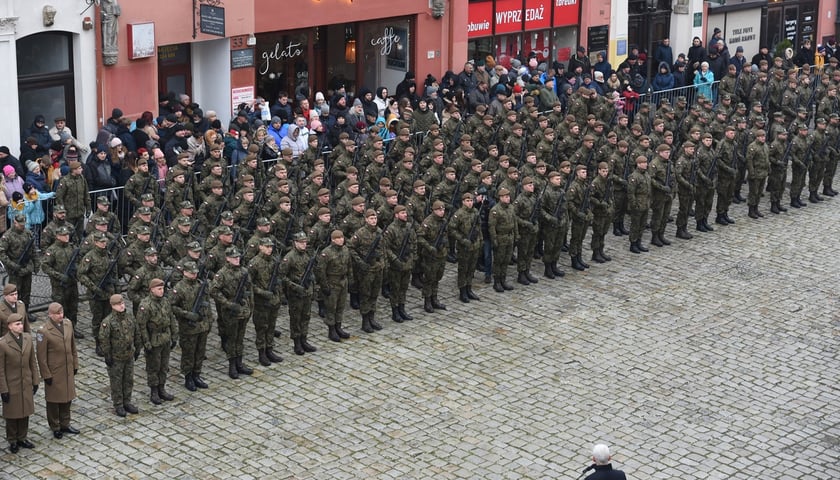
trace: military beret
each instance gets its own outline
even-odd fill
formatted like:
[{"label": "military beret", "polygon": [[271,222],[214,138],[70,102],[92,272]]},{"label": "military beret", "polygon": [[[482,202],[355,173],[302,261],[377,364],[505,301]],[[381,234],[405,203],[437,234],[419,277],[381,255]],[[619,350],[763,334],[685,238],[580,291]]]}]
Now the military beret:
[{"label": "military beret", "polygon": [[186,200],[179,203],[179,208],[182,209],[191,209],[195,208],[193,203],[188,200]]},{"label": "military beret", "polygon": [[470,135],[468,134],[462,134],[460,138],[461,143],[462,142],[467,141],[471,141],[472,139]]},{"label": "military beret", "polygon": [[499,197],[510,195],[510,191],[506,188],[502,187],[504,188],[500,188],[498,192]]},{"label": "military beret", "polygon": [[63,308],[61,304],[57,302],[51,302],[48,307],[48,313],[55,314],[57,314],[63,311]]},{"label": "military beret", "polygon": [[583,136],[583,142],[595,141],[595,137],[591,135],[587,134]]},{"label": "military beret", "polygon": [[515,167],[512,166],[507,169],[507,174],[509,175],[514,173],[518,173],[518,169]]},{"label": "military beret", "polygon": [[706,132],[701,135],[701,139],[713,139],[713,137],[710,132]]},{"label": "military beret", "polygon": [[555,132],[553,128],[549,127],[543,131],[544,135],[554,134]]},{"label": "military beret", "polygon": [[[670,147],[666,144],[660,144],[656,149],[657,152],[668,151],[670,150]],[[687,144],[690,143],[693,147],[693,143],[689,142],[686,142]]]},{"label": "military beret", "polygon": [[278,203],[282,205],[283,204],[290,204],[291,202],[290,198],[286,196],[282,196],[278,201]]},{"label": "military beret", "polygon": [[571,163],[567,160],[565,160],[561,162],[559,168],[564,168],[571,167]]},{"label": "military beret", "polygon": [[377,214],[375,210],[371,209],[367,209],[364,214],[365,218],[368,218],[372,216],[376,216]]},{"label": "military beret", "polygon": [[422,180],[416,180],[413,184],[413,188],[417,188],[425,186],[425,182]]},{"label": "military beret", "polygon": [[324,160],[321,158],[317,158],[313,163],[314,166],[320,165],[324,165]]},{"label": "military beret", "polygon": [[110,296],[109,301],[110,305],[116,305],[120,304],[124,302],[123,296],[120,294],[114,294]]},{"label": "military beret", "polygon": [[613,131],[611,131],[606,134],[607,139],[608,138],[617,138],[617,133]]},{"label": "military beret", "polygon": [[473,152],[475,151],[474,147],[467,145],[462,147],[461,148],[462,152]]},{"label": "military beret", "polygon": [[398,131],[398,135],[410,135],[410,130],[407,128],[402,128]]},{"label": "military beret", "polygon": [[348,188],[350,187],[359,185],[359,184],[358,180],[348,180],[347,186]]},{"label": "military beret", "polygon": [[456,172],[455,168],[451,167],[447,167],[444,169],[444,173],[447,174],[452,173],[456,173]]},{"label": "military beret", "polygon": [[210,187],[213,188],[221,188],[223,187],[223,183],[219,180],[212,180],[210,183]]},{"label": "military beret", "polygon": [[82,164],[78,161],[70,161],[68,165],[71,171],[82,167]]},{"label": "military beret", "polygon": [[382,186],[390,186],[391,184],[391,180],[387,177],[382,177],[379,182],[379,185]]},{"label": "military beret", "polygon": [[336,229],[331,232],[331,239],[334,239],[343,238],[344,236],[343,232],[340,230]]},{"label": "military beret", "polygon": [[731,125],[727,125],[724,129],[726,131],[736,131],[736,129],[735,127]]},{"label": "military beret", "polygon": [[492,150],[498,150],[498,146],[494,144],[487,146],[487,150],[488,152]]},{"label": "military beret", "polygon": [[482,171],[480,175],[480,179],[484,180],[483,179],[491,176],[492,174],[491,172],[487,171]]},{"label": "military beret", "polygon": [[650,137],[646,135],[641,135],[639,138],[639,140],[640,142],[645,141],[650,141]]},{"label": "military beret", "polygon": [[512,130],[520,129],[524,129],[523,125],[518,123],[514,123],[512,127]]},{"label": "military beret", "polygon": [[358,174],[358,169],[354,166],[351,165],[346,168],[345,171],[348,174]]},{"label": "military beret", "polygon": [[64,205],[62,204],[55,204],[53,207],[53,213],[66,213],[66,209]]},{"label": "military beret", "polygon": [[638,131],[642,131],[642,127],[640,124],[636,123],[635,123],[630,126],[631,130]]},{"label": "military beret", "polygon": [[9,295],[17,291],[17,287],[16,284],[10,283],[9,283],[4,286],[3,291],[3,295]]},{"label": "military beret", "polygon": [[522,183],[523,187],[525,185],[529,185],[534,183],[533,179],[529,176],[527,176],[523,178]]},{"label": "military beret", "polygon": [[244,195],[250,193],[254,193],[254,189],[250,187],[245,187],[241,189],[240,189],[239,193],[240,195]]},{"label": "military beret", "polygon": [[636,165],[638,165],[642,163],[647,163],[648,161],[648,160],[645,156],[641,155],[637,157],[635,161]]},{"label": "military beret", "polygon": [[365,203],[365,201],[363,197],[359,196],[355,197],[351,200],[351,205],[354,206],[360,205]]},{"label": "military beret", "polygon": [[[765,130],[761,129],[759,129],[755,132],[755,136],[757,137],[766,136],[766,134]],[[807,126],[806,127],[807,129]]]},{"label": "military beret", "polygon": [[23,315],[22,315],[18,313],[11,313],[6,319],[6,324],[10,324],[20,322],[24,321],[23,320]]},{"label": "military beret", "polygon": [[392,189],[388,189],[384,194],[385,197],[387,198],[394,197],[398,195],[398,192]]},{"label": "military beret", "polygon": [[[289,185],[289,184],[288,180],[284,179],[280,179],[276,184],[277,188]],[[314,176],[322,176],[322,174],[318,174]]]},{"label": "military beret", "polygon": [[499,163],[508,162],[510,161],[510,157],[507,155],[501,155],[498,160]]},{"label": "military beret", "polygon": [[281,150],[281,154],[285,156],[288,156],[293,155],[293,150],[290,148],[285,148]]},{"label": "military beret", "polygon": [[317,212],[317,216],[319,216],[331,214],[331,210],[327,207],[320,207]]},{"label": "military beret", "polygon": [[[683,143],[683,148],[694,148],[697,146],[691,141],[687,141]],[[664,145],[662,146],[666,146],[666,147],[668,146]],[[659,150],[657,151],[661,151],[663,150]],[[669,148],[665,148],[668,149],[669,151]],[[660,148],[662,147],[661,145]]]},{"label": "military beret", "polygon": [[172,175],[173,178],[185,175],[185,171],[179,168],[173,168],[169,171],[171,171]]},{"label": "military beret", "polygon": [[164,281],[161,279],[157,278],[153,278],[150,282],[149,287],[151,289],[159,287],[164,286]]},{"label": "military beret", "polygon": [[432,208],[434,210],[445,208],[445,204],[441,201],[439,200],[437,200],[433,203]]},{"label": "military beret", "polygon": [[[94,225],[108,225],[110,220],[106,217],[102,216],[97,216],[94,220]],[[14,220],[19,221],[17,218]]]},{"label": "military beret", "polygon": [[397,214],[406,211],[406,207],[402,205],[397,205],[394,209],[394,213]]},{"label": "military beret", "polygon": [[225,256],[231,258],[237,258],[242,256],[242,254],[240,250],[236,247],[230,247],[225,250]]}]

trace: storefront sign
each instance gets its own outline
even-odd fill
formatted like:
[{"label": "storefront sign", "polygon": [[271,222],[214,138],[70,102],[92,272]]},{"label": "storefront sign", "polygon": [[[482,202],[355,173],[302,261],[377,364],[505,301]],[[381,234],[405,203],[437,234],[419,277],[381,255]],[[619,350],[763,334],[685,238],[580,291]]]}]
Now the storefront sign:
[{"label": "storefront sign", "polygon": [[263,75],[269,72],[272,60],[288,60],[303,55],[304,51],[303,44],[299,42],[291,42],[284,46],[277,42],[274,47],[273,50],[263,51],[261,55],[262,61],[260,66],[259,73]]},{"label": "storefront sign", "polygon": [[546,0],[526,0],[524,14],[525,26],[525,30],[547,29],[551,27],[551,12],[549,8],[545,8]]},{"label": "storefront sign", "polygon": [[493,5],[492,1],[470,3],[468,13],[468,38],[472,38],[488,36],[492,35],[492,30],[491,26],[493,21]]},{"label": "storefront sign", "polygon": [[231,88],[232,114],[236,111],[238,105],[242,103],[250,104],[254,101],[255,95],[255,86],[247,86],[249,87]]},{"label": "storefront sign", "polygon": [[382,36],[371,39],[370,44],[375,47],[378,47],[380,55],[385,56],[391,55],[394,49],[402,47],[401,42],[401,33],[404,34],[405,30],[399,29],[403,32],[395,31],[395,27],[386,27]]},{"label": "storefront sign", "polygon": [[590,54],[590,59],[599,52],[607,50],[609,45],[609,25],[601,25],[603,26],[588,27],[588,40],[587,44]]},{"label": "storefront sign", "polygon": [[520,32],[522,30],[523,12],[521,0],[497,0],[496,5],[496,10],[494,15],[495,25],[495,34]]},{"label": "storefront sign", "polygon": [[201,33],[224,37],[225,37],[225,8],[208,5],[200,5],[199,20]]},{"label": "storefront sign", "polygon": [[[408,37],[408,33],[407,29],[399,27],[385,27],[385,35],[372,41],[372,46],[376,47],[380,47],[380,55],[386,56],[386,68],[393,70],[404,71],[408,71],[408,50],[407,45]],[[380,43],[373,43],[375,41],[380,41]]]},{"label": "storefront sign", "polygon": [[552,0],[554,7],[554,20],[553,25],[557,27],[577,25],[579,16],[580,0]]}]

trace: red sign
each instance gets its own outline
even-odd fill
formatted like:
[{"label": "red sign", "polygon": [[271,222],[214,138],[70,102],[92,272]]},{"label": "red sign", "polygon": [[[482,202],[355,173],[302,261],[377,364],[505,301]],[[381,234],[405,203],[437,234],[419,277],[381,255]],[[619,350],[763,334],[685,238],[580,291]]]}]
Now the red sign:
[{"label": "red sign", "polygon": [[551,13],[550,9],[545,8],[545,0],[526,0],[524,14],[525,26],[525,30],[549,29],[551,25]]},{"label": "red sign", "polygon": [[560,27],[578,24],[580,0],[552,0],[554,5],[554,27]]},{"label": "red sign", "polygon": [[495,25],[495,30],[496,34],[505,33],[513,33],[522,31],[523,12],[522,5],[522,0],[497,0],[496,5],[496,10],[494,15]]},{"label": "red sign", "polygon": [[486,2],[470,3],[468,11],[468,38],[484,37],[492,35],[493,12],[493,5],[491,0]]}]

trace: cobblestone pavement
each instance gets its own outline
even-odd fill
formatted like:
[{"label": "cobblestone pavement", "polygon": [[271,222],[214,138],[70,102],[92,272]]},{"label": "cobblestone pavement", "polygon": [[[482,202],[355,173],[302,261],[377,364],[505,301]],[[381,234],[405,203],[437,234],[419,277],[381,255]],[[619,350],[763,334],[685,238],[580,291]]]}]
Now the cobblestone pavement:
[{"label": "cobblestone pavement", "polygon": [[[380,299],[379,316],[386,328],[373,336],[361,333],[358,311],[347,314],[354,336],[340,346],[326,340],[325,329],[313,314],[313,336],[320,352],[296,358],[286,337],[280,344],[285,361],[236,382],[228,379],[216,335],[212,334],[205,377],[212,385],[207,392],[189,393],[180,385],[177,348],[173,356],[169,387],[178,398],[160,407],[148,402],[143,359],[137,364],[135,391],[141,413],[121,420],[111,411],[104,363],[93,355],[91,338],[83,340],[77,399],[73,407],[73,422],[83,434],[52,440],[44,415],[43,390],[39,391],[30,437],[37,449],[0,455],[0,478],[140,478],[453,479],[576,478],[587,464],[592,443],[603,440],[613,446],[614,464],[636,479],[840,479],[840,392],[837,388],[838,286],[840,199],[818,205],[752,222],[737,205],[737,224],[727,227],[639,255],[628,253],[626,238],[608,237],[607,250],[615,261],[553,280],[499,295],[478,280],[476,290],[483,301],[461,304],[452,292],[442,296],[447,312],[423,315],[418,292],[412,288],[409,310],[417,319],[398,325],[387,319],[387,303]],[[442,291],[454,292],[454,264],[449,264]],[[257,364],[250,331],[248,363]],[[288,332],[285,308],[280,323]]]}]

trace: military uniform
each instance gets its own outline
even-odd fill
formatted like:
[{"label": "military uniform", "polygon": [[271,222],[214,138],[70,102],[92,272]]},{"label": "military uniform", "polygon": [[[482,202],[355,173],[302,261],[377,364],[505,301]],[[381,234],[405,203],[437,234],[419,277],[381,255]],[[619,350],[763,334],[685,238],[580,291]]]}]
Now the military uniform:
[{"label": "military uniform", "polygon": [[[179,329],[181,352],[181,370],[185,378],[185,385],[190,384],[202,388],[203,380],[199,377],[206,354],[206,344],[211,322],[212,315],[209,305],[209,280],[203,279],[191,279],[181,276],[170,292],[170,302],[179,324]],[[182,265],[182,269],[188,269],[193,273],[201,275],[201,269],[193,260],[188,258]],[[196,389],[188,387],[192,392]]]},{"label": "military uniform", "polygon": [[10,330],[4,336],[0,337],[0,392],[8,396],[8,401],[2,402],[2,414],[6,424],[6,438],[10,445],[10,451],[16,452],[20,446],[26,445],[31,448],[32,444],[27,441],[29,418],[35,411],[34,392],[39,384],[40,379],[36,363],[35,349],[31,335],[25,332],[16,337]]},{"label": "military uniform", "polygon": [[805,185],[805,177],[808,170],[807,159],[812,140],[808,137],[806,129],[799,130],[800,134],[795,136],[792,141],[793,143],[790,154],[792,172],[790,186],[790,190],[791,206],[796,208],[806,205],[801,201],[800,197]]},{"label": "military uniform", "polygon": [[631,244],[631,251],[637,252],[646,250],[640,249],[642,235],[647,221],[648,212],[650,208],[651,181],[646,169],[642,170],[637,167],[628,179],[628,208],[631,218],[629,240]]},{"label": "military uniform", "polygon": [[[76,338],[83,338],[82,333],[77,331],[78,295],[78,287],[77,274],[78,266],[82,259],[79,248],[74,246],[68,242],[57,241],[45,250],[41,266],[44,273],[49,276],[51,288],[51,300],[60,304],[64,307],[65,316],[73,323]],[[58,230],[70,235],[69,228]]]},{"label": "military uniform", "polygon": [[[543,260],[545,267],[544,275],[549,279],[565,275],[557,266],[564,240],[561,236],[563,229],[562,225],[568,222],[565,204],[565,189],[562,183],[556,186],[551,183],[543,194],[540,206],[540,230],[543,234],[544,247]],[[548,177],[561,176],[561,173],[553,172]]]},{"label": "military uniform", "polygon": [[[87,183],[83,175],[72,173],[71,174],[62,176],[57,187],[55,199],[56,203],[64,205],[67,212],[66,220],[74,226],[74,237],[75,241],[80,241],[84,225],[85,214],[91,210],[90,197]],[[75,166],[81,167],[81,165],[70,161],[71,169]]]},{"label": "military uniform", "polygon": [[[328,328],[328,336],[333,342],[350,337],[342,328],[344,312],[347,302],[347,289],[350,276],[352,271],[351,266],[352,259],[348,248],[343,245],[339,246],[332,243],[320,252],[315,273],[323,300],[325,313],[324,321]],[[343,238],[339,230],[334,230],[330,236],[338,234]]]},{"label": "military uniform", "polygon": [[[106,362],[110,385],[112,402],[119,416],[119,411],[126,412],[137,413],[137,409],[131,403],[134,380],[134,361],[138,358],[143,345],[140,332],[133,315],[125,309],[121,312],[114,310],[103,320],[99,330],[99,340]],[[113,306],[117,302],[122,302],[122,296],[115,296],[110,301]]]},{"label": "military uniform", "polygon": [[[383,255],[382,232],[378,226],[366,224],[355,232],[349,242],[349,247],[353,260],[354,269],[357,274],[356,278],[358,285],[360,312],[362,316],[362,329],[368,333],[373,330],[381,330],[381,325],[375,320],[376,300],[381,290],[385,266],[385,256]],[[366,219],[376,215],[373,210],[369,210],[364,213]]]},{"label": "military uniform", "polygon": [[[405,311],[406,296],[412,269],[417,257],[417,238],[415,229],[409,221],[405,221],[395,218],[393,222],[388,226],[383,235],[383,251],[387,258],[387,283],[390,287],[389,298],[392,311],[392,320],[399,322],[414,319]],[[399,205],[395,211],[400,212],[406,211],[405,207]]]},{"label": "military uniform", "polygon": [[[218,319],[222,341],[222,347],[226,354],[229,364],[229,376],[235,379],[241,374],[250,374],[251,370],[242,363],[244,344],[244,336],[247,324],[253,310],[253,289],[249,273],[244,266],[236,266],[226,260],[223,266],[215,275],[210,285],[211,295],[216,302]],[[241,252],[234,247],[230,247],[223,255],[227,258],[241,258]]]},{"label": "military uniform", "polygon": [[[280,268],[280,259],[260,252],[250,261],[248,268],[254,296],[253,319],[255,330],[255,342],[259,357],[260,365],[267,366],[279,360],[270,360],[268,353],[272,352],[271,357],[278,358],[273,354],[274,334],[281,302],[280,289],[281,285]],[[265,237],[259,245],[263,246],[272,246],[272,238]]]},{"label": "military uniform", "polygon": [[[514,211],[516,216],[518,237],[515,242],[517,249],[517,263],[518,283],[525,285],[539,282],[530,272],[530,267],[538,240],[539,228],[538,216],[539,208],[539,195],[534,188],[534,180],[530,177],[525,177],[522,182],[523,191],[513,203]],[[530,191],[524,187],[530,185]]]},{"label": "military uniform", "polygon": [[[696,190],[696,169],[699,167],[694,159],[684,154],[678,158],[674,167],[677,186],[677,191],[679,203],[676,219],[677,237],[683,239],[689,239],[693,237],[687,231],[687,223],[690,211],[693,203]],[[657,244],[661,243],[656,235],[650,243]],[[698,231],[700,228],[700,222],[698,219]]]},{"label": "military uniform", "polygon": [[[444,272],[448,247],[447,220],[443,217],[430,213],[417,228],[418,258],[423,277],[422,292],[424,299],[424,309],[427,313],[431,313],[436,309],[445,309],[444,305],[439,302],[437,297],[439,284]],[[432,210],[444,208],[443,203],[439,201],[432,205]]]},{"label": "military uniform", "polygon": [[605,177],[598,175],[592,180],[590,200],[593,215],[591,240],[590,244],[592,252],[592,260],[601,263],[611,260],[611,257],[605,254],[604,249],[605,244],[604,239],[613,217],[612,182],[609,176]]},{"label": "military uniform", "polygon": [[8,282],[17,285],[19,294],[18,298],[28,306],[31,302],[32,275],[40,269],[40,260],[36,251],[36,239],[32,231],[25,228],[25,220],[23,215],[17,215],[11,228],[6,231],[0,239],[0,258],[8,273]]},{"label": "military uniform", "polygon": [[[473,277],[483,241],[482,236],[479,211],[473,205],[469,207],[464,205],[453,214],[449,228],[449,232],[456,242],[457,248],[458,269],[457,282],[461,301],[479,300],[479,298],[472,290]],[[463,200],[473,198],[471,192],[463,195]]]},{"label": "military uniform", "polygon": [[590,202],[587,197],[591,197],[591,186],[588,185],[586,178],[582,179],[576,176],[566,195],[566,204],[569,217],[571,234],[569,244],[568,252],[571,258],[571,266],[577,270],[584,270],[589,265],[582,261],[582,243],[589,225],[593,219]]},{"label": "military uniform", "polygon": [[[675,182],[671,171],[672,163],[670,159],[663,159],[660,155],[656,155],[651,162],[649,168],[649,173],[651,189],[650,203],[651,211],[651,219],[650,223],[652,236],[663,237],[665,229],[675,193],[674,188]],[[667,242],[660,242],[664,244]]]},{"label": "military uniform", "polygon": [[[98,332],[100,324],[110,309],[109,298],[115,291],[118,274],[114,260],[107,252],[105,248],[96,247],[86,254],[80,264],[78,275],[79,282],[85,287],[89,295],[89,305],[91,313],[92,332],[95,339],[98,339]],[[101,234],[94,235],[101,235],[101,241],[105,242],[108,238]],[[110,267],[114,262],[114,268]]]},{"label": "military uniform", "polygon": [[[494,278],[494,290],[500,292],[514,289],[506,282],[507,268],[512,258],[514,242],[517,237],[517,222],[513,206],[509,203],[500,202],[490,210],[489,221],[489,232],[492,245],[493,265],[492,270]],[[501,189],[497,192],[500,198],[511,193],[506,189]]]},{"label": "military uniform", "polygon": [[[151,392],[150,398],[153,403],[159,404],[161,400],[170,400],[174,398],[165,391],[165,385],[169,368],[170,349],[175,346],[178,333],[178,324],[170,303],[169,299],[151,294],[141,301],[136,320],[145,352],[147,379]],[[157,279],[150,282],[150,288],[154,288],[158,285],[163,286],[162,280]]]},{"label": "military uniform", "polygon": [[[767,146],[764,142],[757,139],[748,147],[746,161],[749,183],[748,206],[750,210],[750,217],[755,219],[763,216],[758,210],[758,205],[765,186],[765,181],[770,169],[769,154],[769,150]],[[762,130],[755,136],[759,137],[765,135]]]},{"label": "military uniform", "polygon": [[306,351],[315,352],[315,348],[306,342],[309,348],[304,347],[304,343],[308,334],[313,292],[313,283],[311,278],[314,273],[314,261],[312,256],[306,252],[305,248],[298,248],[297,244],[306,241],[306,235],[302,232],[298,232],[294,237],[295,247],[290,250],[282,260],[281,269],[281,274],[284,280],[283,285],[286,296],[288,300],[290,323],[290,336],[293,340],[295,353],[302,356]]},{"label": "military uniform", "polygon": [[[76,398],[75,383],[75,376],[79,368],[79,364],[72,324],[63,318],[56,321],[51,318],[38,330],[36,336],[37,358],[41,375],[45,381],[46,415],[50,429],[54,432],[62,432],[72,430],[71,433],[79,433],[70,427],[71,416],[70,411],[71,401]],[[60,309],[60,305],[52,304],[49,309],[51,313],[55,307]]]},{"label": "military uniform", "polygon": [[734,183],[738,172],[738,156],[736,143],[732,140],[725,138],[718,145],[716,154],[718,158],[717,167],[716,192],[717,190],[716,215],[717,213],[716,223],[721,224],[728,224],[735,223],[728,217],[728,210],[733,198]]}]

